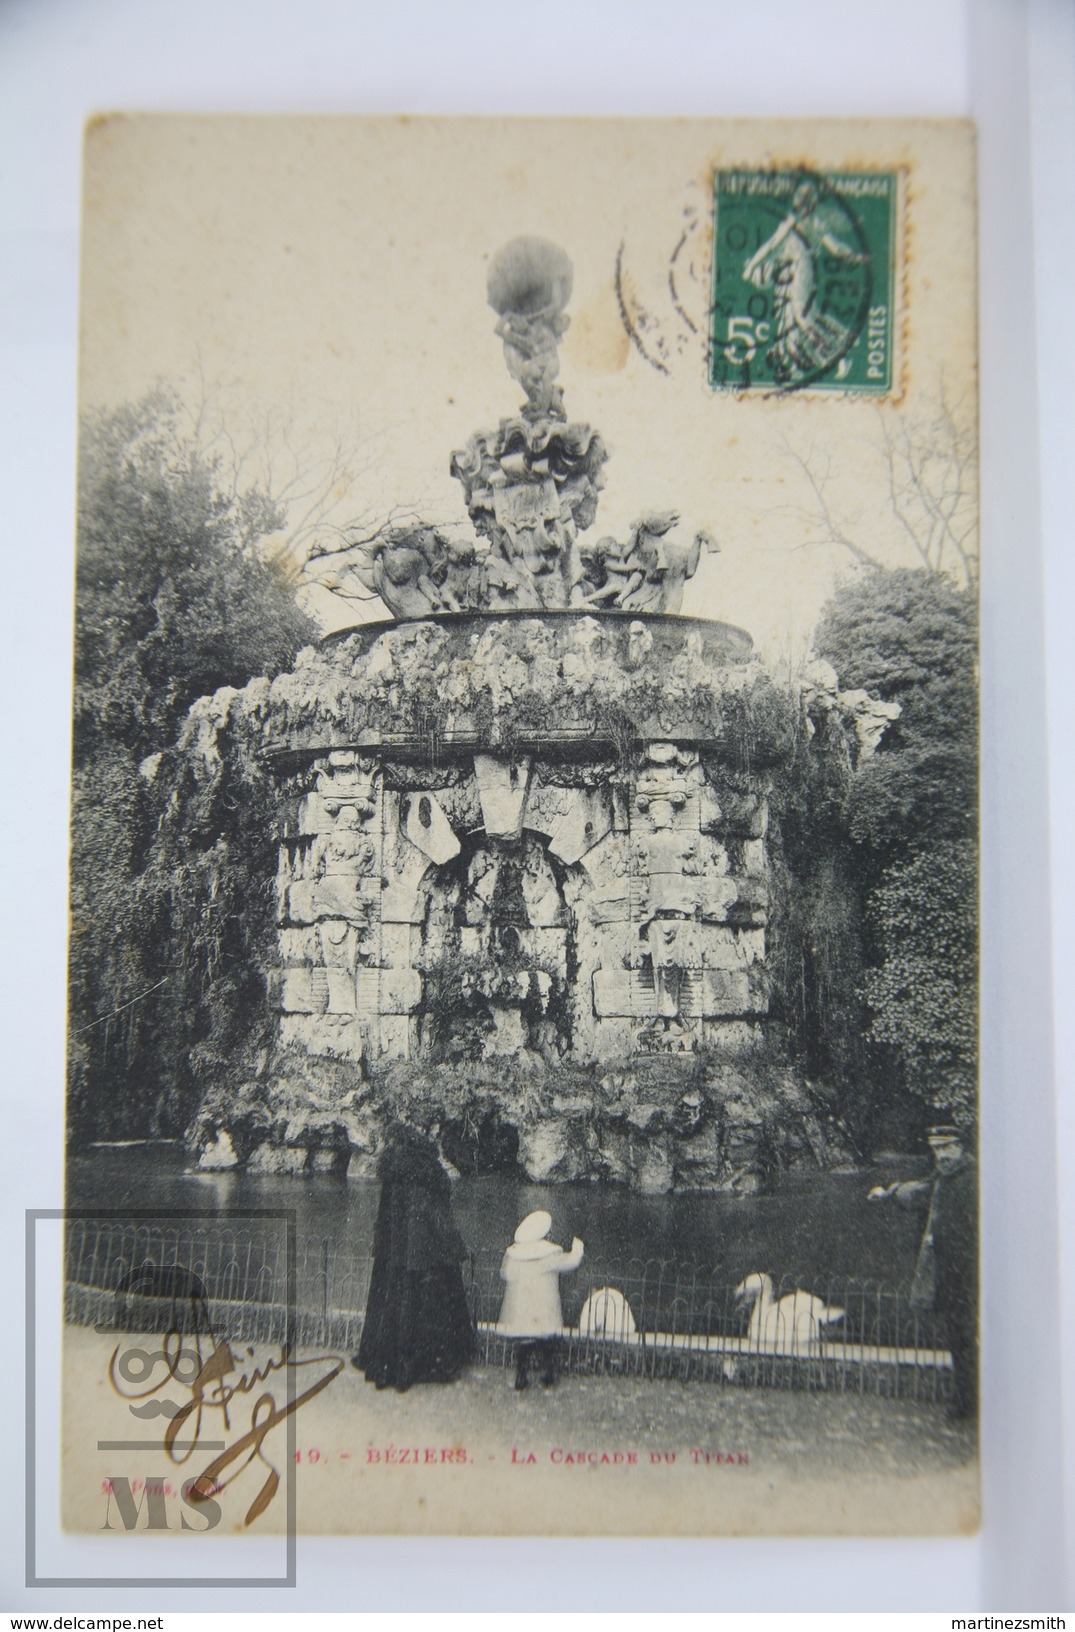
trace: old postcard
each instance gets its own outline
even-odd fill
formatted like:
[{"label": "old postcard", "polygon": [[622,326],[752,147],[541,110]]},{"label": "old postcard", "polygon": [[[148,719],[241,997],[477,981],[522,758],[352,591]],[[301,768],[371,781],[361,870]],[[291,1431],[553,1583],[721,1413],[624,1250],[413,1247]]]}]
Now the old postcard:
[{"label": "old postcard", "polygon": [[93,122],[86,141],[70,974],[63,1515],[69,1530],[176,1537],[184,1575],[212,1577],[212,1545],[190,1553],[190,1537],[335,1532],[579,1535],[947,1534],[977,1527],[977,482],[974,138],[963,124],[112,117]]}]

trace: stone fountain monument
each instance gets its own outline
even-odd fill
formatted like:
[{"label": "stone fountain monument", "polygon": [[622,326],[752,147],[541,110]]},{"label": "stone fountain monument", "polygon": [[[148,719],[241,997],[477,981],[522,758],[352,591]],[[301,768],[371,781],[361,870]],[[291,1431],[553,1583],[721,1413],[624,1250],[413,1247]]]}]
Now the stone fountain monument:
[{"label": "stone fountain monument", "polygon": [[[711,538],[678,541],[674,513],[643,514],[623,540],[594,534],[606,447],[591,426],[568,420],[557,375],[573,269],[561,248],[522,237],[493,257],[487,287],[509,372],[526,397],[518,411],[450,457],[474,531],[464,542],[413,524],[317,557],[309,571],[340,596],[380,597],[394,617],[331,634],[286,674],[196,704],[188,731],[209,757],[236,734],[270,771],[278,812],[277,936],[265,972],[275,1040],[259,1104],[301,1078],[317,1115],[262,1116],[253,1166],[308,1170],[349,1160],[358,1172],[377,1143],[379,1115],[402,1080],[434,1081],[466,1120],[497,1124],[499,1144],[534,1177],[615,1177],[648,1189],[729,1181],[737,1159],[729,1083],[765,1041],[770,870],[767,795],[777,748],[767,732],[775,694],[741,629],[680,614],[685,588]],[[233,1159],[234,1115],[210,1096],[196,1132],[206,1163]]]}]

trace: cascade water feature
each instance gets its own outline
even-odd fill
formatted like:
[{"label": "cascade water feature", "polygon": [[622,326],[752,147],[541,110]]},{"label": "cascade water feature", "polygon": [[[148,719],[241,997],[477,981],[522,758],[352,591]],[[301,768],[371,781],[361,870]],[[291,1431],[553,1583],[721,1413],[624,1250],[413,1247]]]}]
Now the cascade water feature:
[{"label": "cascade water feature", "polygon": [[[522,408],[451,456],[474,531],[463,543],[419,523],[317,557],[310,569],[339,596],[380,594],[394,620],[336,632],[302,655],[291,673],[195,704],[186,737],[206,763],[243,743],[271,773],[278,816],[277,933],[264,970],[275,1030],[272,1055],[239,1103],[209,1091],[192,1135],[207,1164],[220,1165],[222,1148],[259,1171],[371,1170],[384,1120],[399,1097],[422,1092],[443,1104],[445,1155],[477,1170],[518,1161],[532,1179],[613,1178],[647,1191],[757,1184],[774,1126],[802,1158],[817,1162],[823,1140],[791,1071],[773,1065],[766,944],[773,865],[767,846],[770,776],[784,749],[780,699],[742,629],[678,613],[710,535],[677,542],[675,513],[641,515],[624,539],[592,538],[607,449],[591,426],[568,421],[557,376],[573,270],[561,248],[527,237],[508,244],[490,263],[488,290],[510,373],[526,394]],[[753,1088],[765,1074],[771,1113],[760,1122]]]}]

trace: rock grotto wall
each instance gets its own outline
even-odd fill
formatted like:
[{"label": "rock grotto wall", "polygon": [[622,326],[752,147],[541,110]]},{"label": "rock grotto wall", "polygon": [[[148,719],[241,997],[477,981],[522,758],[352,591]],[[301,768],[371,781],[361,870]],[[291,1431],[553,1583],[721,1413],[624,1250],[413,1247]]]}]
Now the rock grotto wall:
[{"label": "rock grotto wall", "polygon": [[[445,1106],[446,1155],[457,1167],[520,1164],[532,1178],[613,1178],[647,1189],[734,1183],[763,1168],[776,1125],[810,1116],[786,1075],[771,1107],[742,1114],[742,1059],[769,1050],[766,942],[772,863],[767,848],[768,786],[785,745],[788,715],[740,631],[698,620],[564,615],[459,617],[361,629],[306,653],[293,673],[207,698],[192,711],[186,741],[207,774],[225,755],[252,754],[272,766],[278,797],[277,939],[263,970],[277,1033],[273,1054],[245,1109],[208,1099],[196,1131],[204,1163],[278,1171],[363,1170],[407,1073]],[[651,1104],[630,1087],[658,1056],[661,1092]],[[800,1132],[796,1148],[816,1155],[818,1137]]]},{"label": "rock grotto wall", "polygon": [[306,565],[324,589],[350,600],[380,599],[400,622],[361,625],[301,654],[293,672],[203,699],[192,709],[180,749],[195,783],[210,786],[228,764],[270,775],[277,813],[276,934],[261,969],[274,1022],[273,1044],[241,1091],[210,1082],[191,1136],[205,1166],[248,1164],[263,1171],[370,1171],[386,1119],[411,1104],[437,1115],[445,1160],[464,1171],[518,1164],[534,1179],[613,1178],[645,1189],[754,1183],[775,1164],[825,1158],[826,1142],[769,1032],[768,939],[776,860],[767,845],[772,778],[791,750],[794,705],[770,683],[742,630],[680,615],[685,586],[717,543],[706,529],[680,541],[675,511],[643,513],[623,538],[592,536],[608,449],[590,426],[568,420],[557,375],[573,268],[560,247],[529,236],[506,245],[489,261],[487,293],[509,371],[527,400],[450,457],[472,526],[466,538],[420,523],[325,542]]}]

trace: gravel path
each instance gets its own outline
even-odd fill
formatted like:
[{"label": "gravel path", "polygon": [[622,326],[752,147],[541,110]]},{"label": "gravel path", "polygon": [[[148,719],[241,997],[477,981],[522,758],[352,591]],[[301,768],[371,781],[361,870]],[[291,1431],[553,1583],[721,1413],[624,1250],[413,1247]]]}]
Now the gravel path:
[{"label": "gravel path", "polygon": [[[583,1535],[918,1534],[968,1532],[978,1523],[978,1476],[974,1427],[947,1421],[939,1405],[858,1395],[630,1377],[567,1375],[548,1391],[537,1384],[516,1394],[511,1369],[475,1365],[454,1385],[419,1385],[404,1394],[375,1390],[348,1361],[324,1388],[294,1414],[296,1456],[289,1457],[284,1426],[275,1426],[223,1496],[216,1534],[245,1533],[244,1518],[273,1466],[282,1473],[296,1468],[299,1534],[538,1534]],[[166,1474],[160,1423],[132,1422],[129,1406],[108,1381],[109,1359],[116,1339],[83,1327],[66,1328],[63,1516],[67,1529],[101,1532],[106,1479]],[[200,1433],[230,1446],[250,1428],[251,1408],[262,1389],[282,1407],[287,1390],[278,1369],[232,1398],[227,1425],[218,1410],[207,1408]],[[302,1351],[299,1390],[335,1369],[331,1358]],[[167,1475],[176,1485],[210,1465],[213,1452],[202,1442],[189,1462]],[[287,1518],[282,1492],[256,1520],[258,1531],[280,1531]],[[101,1450],[129,1440],[136,1426],[145,1450]],[[189,1398],[174,1383],[161,1393]]]},{"label": "gravel path", "polygon": [[710,1383],[630,1378],[565,1376],[550,1390],[533,1385],[522,1395],[512,1390],[512,1372],[494,1367],[475,1367],[458,1383],[444,1387],[418,1387],[403,1395],[371,1389],[356,1370],[339,1382],[339,1405],[355,1396],[355,1411],[369,1434],[379,1428],[406,1437],[434,1430],[442,1437],[451,1425],[463,1439],[479,1426],[483,1435],[517,1446],[532,1446],[546,1454],[557,1448],[605,1446],[648,1453],[670,1451],[688,1457],[692,1449],[748,1454],[751,1463],[810,1475],[864,1472],[900,1475],[964,1466],[975,1454],[974,1426],[946,1420],[942,1406],[859,1395],[726,1386]]}]

